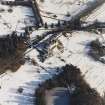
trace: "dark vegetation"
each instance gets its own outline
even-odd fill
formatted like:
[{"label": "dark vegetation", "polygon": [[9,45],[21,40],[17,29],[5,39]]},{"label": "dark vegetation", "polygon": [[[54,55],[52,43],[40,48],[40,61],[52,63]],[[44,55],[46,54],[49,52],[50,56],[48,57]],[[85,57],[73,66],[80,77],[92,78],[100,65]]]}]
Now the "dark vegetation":
[{"label": "dark vegetation", "polygon": [[70,95],[70,99],[71,101],[70,105],[105,105],[102,103],[103,101],[102,99],[95,89],[90,88],[90,87],[84,80],[82,75],[81,77],[81,73],[80,70],[76,67],[75,67],[72,65],[67,65],[63,67],[62,66],[63,71],[63,73],[62,71],[59,75],[55,75],[52,79],[46,80],[46,82],[45,82],[40,85],[39,84],[39,88],[37,88],[35,95],[36,96],[36,100],[35,100],[37,105],[46,105],[45,98],[45,91],[56,87],[64,87],[68,86],[65,84],[68,83],[70,87],[73,83],[76,88],[74,92]]},{"label": "dark vegetation", "polygon": [[94,40],[90,43],[89,47],[90,45],[90,48],[89,55],[93,57],[92,58],[103,63],[105,63],[105,59],[101,59],[101,57],[105,56],[105,46],[97,39],[95,40]]},{"label": "dark vegetation", "polygon": [[19,41],[19,43],[17,45],[16,51],[13,52],[15,53],[13,53],[8,56],[8,54],[2,57],[0,57],[0,67],[3,67],[1,68],[0,69],[0,74],[4,73],[6,70],[10,70],[14,72],[17,70],[18,70],[19,67],[23,64],[24,64],[25,61],[23,57],[25,57],[23,55],[26,49],[26,46],[23,41]]}]

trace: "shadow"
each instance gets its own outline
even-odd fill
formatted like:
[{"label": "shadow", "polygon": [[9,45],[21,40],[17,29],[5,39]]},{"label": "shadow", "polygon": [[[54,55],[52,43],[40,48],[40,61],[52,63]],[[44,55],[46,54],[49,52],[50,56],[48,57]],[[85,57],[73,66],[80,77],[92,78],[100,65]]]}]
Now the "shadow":
[{"label": "shadow", "polygon": [[66,88],[65,90],[63,89],[64,90],[59,89],[54,92],[54,96],[56,97],[54,100],[54,105],[70,105],[70,97]]}]

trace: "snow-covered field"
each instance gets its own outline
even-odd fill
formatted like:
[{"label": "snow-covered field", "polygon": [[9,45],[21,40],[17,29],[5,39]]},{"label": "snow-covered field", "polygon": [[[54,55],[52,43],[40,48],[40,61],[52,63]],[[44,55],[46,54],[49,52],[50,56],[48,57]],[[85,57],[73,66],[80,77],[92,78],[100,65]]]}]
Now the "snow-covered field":
[{"label": "snow-covered field", "polygon": [[[37,57],[38,53],[35,49],[31,51],[27,54],[24,56],[28,56],[30,58],[35,60],[39,65],[33,65],[33,63],[29,60],[23,65],[17,70],[18,71],[13,73],[8,70],[7,73],[1,75],[0,78],[0,105],[34,105],[34,96],[35,90],[41,82],[45,81],[46,79],[51,78],[54,74],[58,73],[56,71],[56,67],[60,67],[66,64],[70,64],[71,62],[74,66],[75,65],[81,69],[82,75],[84,75],[84,78],[89,85],[93,88],[94,88],[102,95],[105,90],[105,86],[104,88],[105,82],[105,65],[99,62],[94,61],[92,58],[87,55],[88,50],[89,52],[89,48],[86,44],[97,38],[100,38],[100,35],[88,32],[79,32],[77,31],[72,33],[72,35],[68,34],[69,38],[62,36],[58,39],[63,43],[64,48],[64,52],[62,53],[55,49],[54,50],[54,55],[51,57],[46,59],[44,63],[41,63]],[[1,15],[0,20],[0,27],[0,35],[5,32],[7,33],[14,29],[18,26],[20,28],[30,24],[27,23],[31,18],[29,17],[33,16],[31,10],[25,7],[18,6],[16,7],[11,7],[13,8],[13,12],[12,13],[8,13],[8,6],[4,6],[0,5],[0,8],[4,8],[6,10],[1,13],[0,14]],[[67,2],[64,2],[64,0],[45,0],[45,3],[40,3],[40,9],[44,11],[45,12],[51,12],[51,14],[41,13],[42,14],[49,16],[55,15],[56,14],[58,19],[66,19],[65,16],[68,12],[72,12],[77,10],[83,3],[76,0],[67,0]],[[105,14],[104,10],[105,6],[103,4],[102,8],[101,8],[90,15],[89,19],[91,21],[96,18],[96,19],[102,17],[102,16],[97,15],[97,16],[94,14],[100,13]],[[43,17],[44,21],[49,23],[56,22],[58,21],[54,20]],[[23,92],[19,94],[18,90],[19,88],[23,88]],[[43,31],[37,31],[39,32],[35,33],[36,31],[35,30],[34,35],[43,33],[41,32]],[[65,62],[61,61],[60,57],[61,58],[65,60]],[[7,22],[9,27],[3,23]],[[24,23],[25,19],[26,23]],[[27,49],[27,51],[29,50],[31,49]],[[74,3],[73,4],[73,5],[70,4]],[[31,16],[27,16],[30,15],[31,15]],[[95,18],[93,17],[96,16]],[[18,23],[19,25],[16,24]]]},{"label": "snow-covered field", "polygon": [[[55,62],[58,63],[59,61],[59,56],[65,60],[67,64],[68,63],[73,63],[71,64],[75,65],[81,69],[82,74],[83,74],[85,79],[87,82],[91,87],[96,89],[100,94],[100,95],[104,95],[103,94],[105,90],[104,85],[105,87],[105,80],[104,82],[105,76],[105,64],[103,64],[99,62],[95,61],[90,57],[88,55],[89,47],[86,45],[97,38],[101,39],[102,38],[101,35],[93,34],[95,33],[84,32],[79,31],[81,32],[76,31],[78,32],[73,32],[71,37],[68,39],[62,36],[61,38],[60,36],[60,42],[61,40],[64,46],[64,53],[60,54],[62,53],[55,51],[54,56],[50,58],[53,62],[54,64]],[[79,6],[80,6],[87,2],[88,1],[80,0],[82,1],[68,0],[67,1],[61,0],[54,0],[56,1],[49,0],[45,0],[45,2],[39,7],[41,8],[45,11],[49,12],[49,11],[57,15],[58,17],[57,17],[58,19],[62,19],[62,18],[59,14],[63,14],[64,17],[65,17],[65,14],[67,14],[68,11],[70,14],[74,12],[74,15],[76,11],[78,11]],[[97,19],[99,21],[105,22],[105,18],[104,17],[105,13],[104,8],[105,10],[105,4],[104,4],[92,12],[92,14],[88,15],[86,21],[95,21]],[[48,19],[42,18],[46,20]],[[71,36],[70,34],[67,35]],[[93,1],[91,0],[89,0],[89,1]],[[69,4],[70,2],[71,4],[71,5]],[[54,21],[53,19],[52,21]],[[47,62],[46,60],[45,62]],[[63,18],[64,19],[66,18]],[[103,35],[104,37],[104,34]],[[59,17],[60,16],[60,18]]]},{"label": "snow-covered field", "polygon": [[[77,11],[77,9],[81,9],[79,8],[81,3],[79,3],[79,0],[65,0],[67,1],[63,0],[44,0],[44,4],[43,1],[41,4],[40,0],[37,0],[39,5],[40,11],[42,16],[46,16],[50,17],[55,18],[55,20],[50,18],[42,17],[44,20],[44,21],[49,23],[49,24],[53,22],[54,23],[58,22],[57,21],[56,19],[66,20],[71,18],[66,15],[69,14],[70,14]],[[55,16],[56,14],[56,18]]]},{"label": "snow-covered field", "polygon": [[0,3],[0,27],[1,25],[0,32],[0,36],[9,34],[14,31],[17,30],[15,31],[24,33],[24,28],[27,26],[31,26],[35,25],[35,21],[33,12],[31,8],[27,7],[20,6],[16,6],[10,7],[11,6],[1,5]]},{"label": "snow-covered field", "polygon": [[[36,66],[33,65],[29,62],[27,62],[23,65],[22,65],[18,71],[14,73],[12,73],[8,71],[6,75],[2,77],[2,76],[1,74],[0,83],[1,88],[0,91],[0,104],[3,105],[35,105],[35,95],[34,97],[35,90],[38,86],[38,84],[39,84],[46,80],[47,79],[51,78],[55,73],[56,75],[56,69],[54,68],[50,68],[45,65],[40,64],[40,63],[39,61],[39,66]],[[30,54],[30,55],[34,55],[34,56],[31,56],[35,59],[35,53],[37,53],[36,51],[32,51]],[[23,92],[21,93],[19,93],[18,89],[21,88],[23,89]],[[40,66],[42,66],[47,70],[42,69]],[[49,73],[50,71],[50,75]]]},{"label": "snow-covered field", "polygon": [[97,19],[97,20],[101,22],[105,22],[105,10],[104,12],[105,6],[105,2],[104,4],[96,9],[92,14],[88,16],[87,21],[93,21]]},{"label": "snow-covered field", "polygon": [[100,38],[100,36],[92,33],[84,32],[74,32],[70,38],[69,40],[63,37],[60,38],[60,39],[64,45],[65,50],[63,54],[61,54],[62,57],[68,64],[71,63],[76,66],[80,68],[81,71],[83,76],[84,76],[84,78],[88,84],[89,84],[91,88],[95,88],[100,94],[100,95],[104,95],[103,94],[105,90],[104,85],[105,87],[105,75],[104,77],[105,73],[105,64],[103,64],[97,61],[95,61],[87,54],[89,50],[89,47],[86,45],[89,43],[93,40],[97,39],[95,38]]}]

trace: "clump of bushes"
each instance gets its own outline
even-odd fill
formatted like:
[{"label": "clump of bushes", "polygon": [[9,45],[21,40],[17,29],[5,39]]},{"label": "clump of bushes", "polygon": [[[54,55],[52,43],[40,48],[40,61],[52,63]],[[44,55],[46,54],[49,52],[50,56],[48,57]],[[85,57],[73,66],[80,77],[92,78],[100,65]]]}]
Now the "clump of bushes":
[{"label": "clump of bushes", "polygon": [[5,9],[0,8],[0,13],[5,11]]},{"label": "clump of bushes", "polygon": [[105,60],[100,58],[104,56],[105,56],[105,46],[103,46],[103,44],[97,39],[93,41],[90,43],[90,48],[89,55],[91,55],[94,59],[102,62],[103,63],[105,63]]},{"label": "clump of bushes", "polygon": [[22,93],[23,92],[23,88],[19,87],[17,91],[19,92],[17,93]]},{"label": "clump of bushes", "polygon": [[13,9],[9,8],[8,11],[10,13],[14,12],[13,11]]}]

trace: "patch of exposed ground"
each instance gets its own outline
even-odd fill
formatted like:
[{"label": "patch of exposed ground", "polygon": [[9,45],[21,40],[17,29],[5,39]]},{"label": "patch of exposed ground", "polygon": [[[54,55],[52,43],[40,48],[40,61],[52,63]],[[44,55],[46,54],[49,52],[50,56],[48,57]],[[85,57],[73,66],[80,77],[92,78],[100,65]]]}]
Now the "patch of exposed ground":
[{"label": "patch of exposed ground", "polygon": [[24,59],[23,58],[24,56],[23,55],[26,49],[26,46],[23,41],[20,41],[17,46],[16,52],[13,54],[8,56],[2,57],[0,57],[0,74],[4,73],[5,71],[10,70],[13,72],[15,72],[17,69],[18,71],[18,69],[21,65],[25,63]]},{"label": "patch of exposed ground", "polygon": [[67,65],[63,67],[62,66],[63,71],[63,73],[62,71],[59,75],[55,75],[55,77],[52,77],[54,78],[48,80],[42,84],[40,86],[39,84],[39,88],[36,91],[35,96],[36,94],[36,101],[37,105],[46,105],[45,95],[46,91],[47,89],[47,91],[57,87],[67,87],[67,84],[65,83],[68,83],[70,88],[70,90],[74,89],[71,87],[74,86],[75,88],[75,90],[73,92],[71,91],[71,94],[69,98],[70,99],[70,103],[68,104],[73,105],[104,105],[103,102],[102,98],[100,96],[95,89],[92,89],[84,80],[83,76],[81,76],[81,73],[79,69],[71,65]]}]

